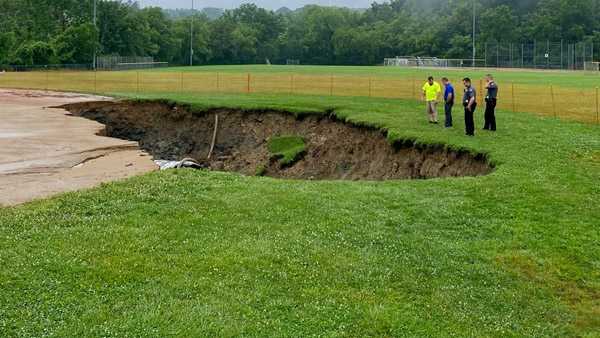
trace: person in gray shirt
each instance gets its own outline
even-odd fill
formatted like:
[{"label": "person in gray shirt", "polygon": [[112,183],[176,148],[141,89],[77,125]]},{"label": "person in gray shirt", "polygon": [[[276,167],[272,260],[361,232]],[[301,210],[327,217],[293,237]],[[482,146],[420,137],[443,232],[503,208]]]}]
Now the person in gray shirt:
[{"label": "person in gray shirt", "polygon": [[486,108],[484,116],[485,121],[483,130],[496,131],[496,121],[495,112],[497,101],[498,87],[492,75],[488,74],[486,77],[486,84],[487,94],[485,99],[486,103]]},{"label": "person in gray shirt", "polygon": [[475,136],[474,114],[477,106],[476,97],[476,92],[472,85],[471,78],[464,78],[463,81],[464,86],[465,86],[463,98],[463,105],[465,109],[464,119],[465,117],[466,136]]}]

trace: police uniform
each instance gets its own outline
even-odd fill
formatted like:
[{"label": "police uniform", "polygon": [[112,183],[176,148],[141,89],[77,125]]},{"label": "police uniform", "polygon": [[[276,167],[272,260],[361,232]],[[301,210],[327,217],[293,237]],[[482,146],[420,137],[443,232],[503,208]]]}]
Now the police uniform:
[{"label": "police uniform", "polygon": [[497,103],[498,86],[494,81],[490,81],[488,85],[487,90],[487,94],[485,99],[486,103],[486,108],[484,117],[485,119],[484,130],[496,131],[496,124],[495,111]]},{"label": "police uniform", "polygon": [[[476,109],[477,105],[476,98],[476,91],[473,86],[470,86],[464,90],[463,103],[464,108],[465,112],[465,119],[466,135],[470,136],[474,136],[475,131],[474,118],[474,113]],[[469,110],[468,104],[472,98],[475,100]]]}]

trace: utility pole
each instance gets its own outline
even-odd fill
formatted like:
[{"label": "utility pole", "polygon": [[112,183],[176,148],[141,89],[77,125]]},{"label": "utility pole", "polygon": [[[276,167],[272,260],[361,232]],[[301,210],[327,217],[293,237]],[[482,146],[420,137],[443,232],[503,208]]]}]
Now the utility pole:
[{"label": "utility pole", "polygon": [[[97,25],[97,0],[93,0],[93,24],[96,31],[97,32],[98,32]],[[97,67],[97,42],[98,44],[97,38],[94,44],[93,59],[93,70],[95,71]]]},{"label": "utility pole", "polygon": [[472,30],[473,36],[473,40],[472,45],[473,43],[472,50],[472,67],[475,68],[476,52],[476,4],[475,0],[472,1],[473,8],[473,12],[472,25],[473,25]]},{"label": "utility pole", "polygon": [[193,66],[193,56],[194,52],[193,48],[194,28],[194,4],[194,0],[192,0],[191,4],[191,8],[192,12],[191,11],[190,29],[190,66]]}]

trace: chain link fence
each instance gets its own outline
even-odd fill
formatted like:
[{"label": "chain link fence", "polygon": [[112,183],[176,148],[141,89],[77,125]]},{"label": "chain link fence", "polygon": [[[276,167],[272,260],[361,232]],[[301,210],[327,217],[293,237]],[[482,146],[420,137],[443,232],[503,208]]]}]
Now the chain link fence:
[{"label": "chain link fence", "polygon": [[484,53],[485,67],[510,68],[554,69],[575,70],[584,70],[586,62],[593,62],[595,57],[594,43],[572,43],[544,41],[536,41],[532,43],[511,43],[489,42],[484,45]]}]

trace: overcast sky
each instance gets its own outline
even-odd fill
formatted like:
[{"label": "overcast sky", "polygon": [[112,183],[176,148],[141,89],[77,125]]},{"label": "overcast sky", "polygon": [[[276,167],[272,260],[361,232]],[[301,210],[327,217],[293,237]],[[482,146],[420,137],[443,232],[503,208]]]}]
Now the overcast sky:
[{"label": "overcast sky", "polygon": [[[272,9],[277,9],[284,6],[293,9],[301,7],[308,4],[314,4],[340,6],[359,8],[365,8],[369,7],[373,0],[252,0],[194,0],[196,8],[212,7],[223,8],[234,8],[243,3],[254,3],[260,7]],[[142,0],[142,4],[145,6],[159,6],[167,8],[190,8],[192,0]]]}]

